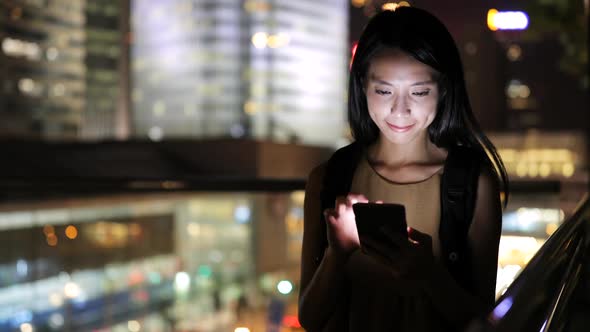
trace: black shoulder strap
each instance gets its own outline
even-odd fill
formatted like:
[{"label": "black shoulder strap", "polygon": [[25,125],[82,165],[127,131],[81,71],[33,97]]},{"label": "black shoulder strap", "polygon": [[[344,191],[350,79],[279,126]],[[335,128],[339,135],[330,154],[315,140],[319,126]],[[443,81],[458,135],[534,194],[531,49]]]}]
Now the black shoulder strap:
[{"label": "black shoulder strap", "polygon": [[441,182],[441,211],[442,215],[439,232],[442,254],[447,267],[456,280],[466,287],[472,287],[467,271],[471,262],[467,240],[467,234],[472,221],[474,211],[478,179],[482,162],[483,153],[471,148],[456,146],[449,150]]}]

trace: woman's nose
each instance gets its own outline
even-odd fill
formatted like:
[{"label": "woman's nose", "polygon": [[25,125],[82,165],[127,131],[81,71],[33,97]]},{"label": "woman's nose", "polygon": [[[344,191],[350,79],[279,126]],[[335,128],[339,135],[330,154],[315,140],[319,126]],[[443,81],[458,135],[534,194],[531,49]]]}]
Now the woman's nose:
[{"label": "woman's nose", "polygon": [[398,117],[406,117],[410,115],[411,111],[408,105],[408,103],[405,97],[399,97],[395,98],[392,104],[390,109],[391,113]]}]

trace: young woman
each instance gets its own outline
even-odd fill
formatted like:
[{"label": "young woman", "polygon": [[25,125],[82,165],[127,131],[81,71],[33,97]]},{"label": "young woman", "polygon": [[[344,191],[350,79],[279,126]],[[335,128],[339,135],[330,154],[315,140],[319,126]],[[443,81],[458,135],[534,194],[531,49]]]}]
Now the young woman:
[{"label": "young woman", "polygon": [[[507,175],[496,150],[479,128],[468,101],[460,57],[453,39],[440,21],[425,11],[411,7],[401,7],[394,11],[384,11],[373,17],[362,34],[351,68],[349,87],[349,120],[355,143],[336,152],[329,162],[316,167],[309,176],[305,200],[305,226],[303,244],[299,307],[300,322],[307,331],[458,331],[494,303],[498,248],[501,229],[501,212],[500,191],[507,191]],[[408,228],[408,236],[390,235],[392,246],[372,244],[372,251],[361,247],[352,207],[353,203],[370,201],[404,204]],[[473,200],[464,232],[442,208],[445,192],[445,169],[448,175],[457,151],[463,151],[463,160],[474,161],[475,177],[462,194]],[[351,177],[334,178],[331,174],[345,174],[348,168]]]}]

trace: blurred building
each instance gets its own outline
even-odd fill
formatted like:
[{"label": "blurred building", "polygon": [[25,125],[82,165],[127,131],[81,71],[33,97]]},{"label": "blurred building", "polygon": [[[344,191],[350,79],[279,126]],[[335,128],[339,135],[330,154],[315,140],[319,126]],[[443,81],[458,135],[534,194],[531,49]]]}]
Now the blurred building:
[{"label": "blurred building", "polygon": [[128,106],[124,99],[128,92],[128,73],[124,66],[128,60],[128,54],[125,31],[128,24],[128,0],[104,0],[99,2],[95,1],[88,1],[84,10],[85,18],[85,42],[86,54],[84,63],[86,68],[86,106],[80,132],[80,136],[85,139],[98,139],[111,138],[123,135],[128,135],[129,125],[126,114],[122,118],[119,114],[128,112]]},{"label": "blurred building", "polygon": [[195,1],[175,1],[148,3],[134,0],[131,4],[133,40],[131,53],[133,118],[136,136],[158,140],[171,137],[248,137],[332,145],[344,135],[348,54],[346,39],[348,4],[347,0],[315,1],[259,1],[255,0]]},{"label": "blurred building", "polygon": [[2,2],[0,34],[1,45],[0,60],[2,88],[0,95],[0,136],[7,137],[51,139],[110,138],[115,127],[115,116],[121,91],[119,70],[121,58],[121,4],[126,1],[95,2],[60,0],[16,0]]},{"label": "blurred building", "polygon": [[0,60],[2,87],[0,98],[0,132],[5,136],[56,138],[65,137],[75,137],[81,125],[85,103],[84,96],[86,92],[85,75],[84,1],[59,0],[55,1],[34,0],[2,2],[0,37],[2,45]]}]

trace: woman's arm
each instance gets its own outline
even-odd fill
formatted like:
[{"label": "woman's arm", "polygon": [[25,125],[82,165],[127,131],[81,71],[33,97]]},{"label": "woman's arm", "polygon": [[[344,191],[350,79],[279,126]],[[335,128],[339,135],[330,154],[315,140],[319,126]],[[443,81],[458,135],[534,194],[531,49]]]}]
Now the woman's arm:
[{"label": "woman's arm", "polygon": [[428,279],[425,289],[438,311],[457,327],[463,327],[475,316],[492,307],[495,301],[495,287],[497,271],[499,239],[501,234],[502,214],[498,183],[493,173],[486,168],[479,176],[474,216],[468,234],[468,241],[472,258],[472,266],[470,278],[473,282],[474,293],[470,294],[457,283],[443,266],[435,264],[433,268],[432,278]]},{"label": "woman's arm", "polygon": [[327,241],[325,233],[321,228],[326,227],[321,218],[321,208],[320,193],[325,169],[324,165],[320,165],[311,172],[306,187],[304,205],[304,230],[301,265],[301,271],[299,301],[299,320],[303,327],[310,331],[318,331],[327,323],[341,295],[344,282],[343,273],[341,272],[344,261],[340,256],[335,254],[330,248],[326,249],[324,245]]},{"label": "woman's arm", "polygon": [[[336,197],[334,208],[324,210],[325,224],[321,219],[321,206],[320,193],[322,185],[324,172],[324,166],[320,166],[312,171],[307,184],[304,206],[304,234],[302,255],[299,306],[299,316],[301,324],[309,331],[321,330],[330,320],[346,292],[344,288],[345,280],[344,266],[350,254],[360,246],[352,205],[357,202],[367,202],[366,198],[361,195],[349,194],[345,197]],[[328,242],[328,249],[324,248]]]}]

